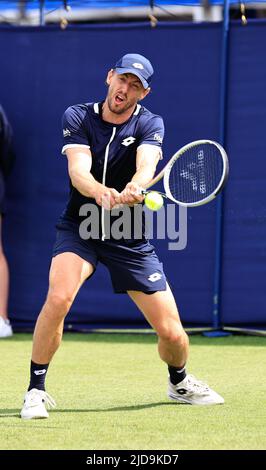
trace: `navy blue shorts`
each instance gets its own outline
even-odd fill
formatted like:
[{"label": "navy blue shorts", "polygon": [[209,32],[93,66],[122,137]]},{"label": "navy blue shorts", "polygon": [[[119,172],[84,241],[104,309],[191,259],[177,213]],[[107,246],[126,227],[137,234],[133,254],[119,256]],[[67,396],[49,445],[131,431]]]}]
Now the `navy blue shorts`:
[{"label": "navy blue shorts", "polygon": [[57,224],[57,230],[56,241],[53,248],[53,257],[64,252],[73,252],[90,263],[96,268],[98,261],[105,265],[109,271],[115,293],[124,293],[131,290],[144,292],[150,294],[157,291],[162,291],[166,290],[166,280],[162,264],[159,260],[152,245],[148,241],[144,240],[127,244],[118,244],[118,242],[95,240],[92,239],[86,240],[81,239],[79,235],[79,228],[78,224],[68,221],[64,221]]}]

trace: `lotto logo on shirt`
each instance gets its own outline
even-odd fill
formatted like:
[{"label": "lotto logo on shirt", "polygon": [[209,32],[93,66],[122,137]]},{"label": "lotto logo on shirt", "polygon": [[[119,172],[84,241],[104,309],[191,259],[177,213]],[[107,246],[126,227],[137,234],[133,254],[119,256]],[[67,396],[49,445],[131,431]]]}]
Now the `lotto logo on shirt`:
[{"label": "lotto logo on shirt", "polygon": [[135,142],[136,138],[135,138],[131,136],[126,138],[122,141],[122,145],[126,146],[126,147],[130,145],[134,142]]}]

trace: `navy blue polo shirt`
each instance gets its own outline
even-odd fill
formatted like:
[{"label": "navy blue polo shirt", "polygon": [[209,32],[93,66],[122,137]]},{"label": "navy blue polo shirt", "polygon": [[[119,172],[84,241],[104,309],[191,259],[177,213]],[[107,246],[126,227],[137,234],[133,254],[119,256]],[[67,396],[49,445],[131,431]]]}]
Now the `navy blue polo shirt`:
[{"label": "navy blue polo shirt", "polygon": [[[112,187],[121,192],[132,178],[136,171],[136,156],[137,148],[144,144],[152,145],[161,148],[164,134],[164,125],[161,117],[152,113],[144,107],[138,104],[134,112],[131,116],[125,123],[118,125],[106,122],[102,118],[102,103],[88,103],[84,104],[80,104],[69,107],[65,112],[62,119],[64,142],[62,153],[64,154],[67,149],[73,147],[84,146],[90,148],[92,156],[92,162],[91,173],[97,181],[104,184],[108,187]],[[70,182],[70,196],[65,210],[62,216],[63,219],[70,219],[76,222],[80,222],[84,218],[79,215],[80,207],[88,202],[96,204],[94,199],[83,196]]]}]

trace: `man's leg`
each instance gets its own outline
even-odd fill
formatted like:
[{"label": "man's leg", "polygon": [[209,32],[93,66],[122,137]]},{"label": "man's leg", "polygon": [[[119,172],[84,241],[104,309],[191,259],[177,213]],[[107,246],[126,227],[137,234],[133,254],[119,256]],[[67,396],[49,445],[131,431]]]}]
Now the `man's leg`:
[{"label": "man's leg", "polygon": [[0,213],[0,281],[0,338],[7,337],[12,335],[12,329],[8,319],[7,307],[8,303],[9,278],[9,273],[7,261],[3,250],[2,241],[2,217]]},{"label": "man's leg", "polygon": [[73,253],[68,252],[60,254],[53,258],[50,270],[49,279],[49,288],[47,298],[38,318],[35,328],[33,342],[32,359],[35,363],[42,364],[49,363],[60,344],[63,330],[64,320],[82,284],[94,271],[94,266]]},{"label": "man's leg", "polygon": [[47,298],[38,318],[34,332],[32,357],[31,366],[31,378],[29,387],[25,397],[24,404],[21,414],[22,419],[45,418],[49,416],[46,409],[45,404],[54,406],[55,402],[45,391],[45,378],[49,364],[60,344],[63,331],[64,319],[68,312],[74,300],[76,295],[84,281],[94,272],[94,266],[74,253],[67,252],[58,255],[53,258],[50,270],[49,281],[49,288]]},{"label": "man's leg", "polygon": [[158,349],[161,359],[169,365],[178,368],[184,367],[188,357],[189,342],[188,337],[183,328],[180,320],[176,304],[172,292],[167,284],[167,291],[159,291],[150,295],[142,292],[132,291],[127,292],[129,295],[144,315],[147,320],[157,333],[158,337]]},{"label": "man's leg", "polygon": [[224,403],[224,399],[214,391],[208,387],[208,385],[199,381],[195,377],[186,374],[185,367],[188,356],[189,343],[188,338],[181,324],[178,312],[173,295],[168,285],[166,291],[158,291],[150,295],[137,291],[128,291],[129,295],[144,315],[147,320],[157,333],[159,339],[158,344],[159,355],[163,361],[167,363],[170,377],[169,380],[168,397],[180,403],[184,403],[196,405],[220,404]]}]

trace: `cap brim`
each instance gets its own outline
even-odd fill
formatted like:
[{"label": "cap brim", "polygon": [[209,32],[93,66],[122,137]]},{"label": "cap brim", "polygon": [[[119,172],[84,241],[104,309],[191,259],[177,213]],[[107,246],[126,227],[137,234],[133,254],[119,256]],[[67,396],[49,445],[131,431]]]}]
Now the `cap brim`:
[{"label": "cap brim", "polygon": [[150,86],[149,85],[148,82],[145,80],[135,68],[117,68],[113,69],[115,70],[117,74],[123,74],[130,73],[138,77],[142,84],[145,90],[146,89]]}]

